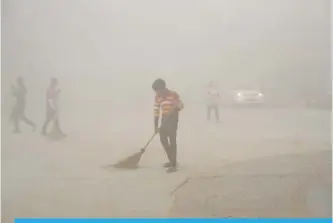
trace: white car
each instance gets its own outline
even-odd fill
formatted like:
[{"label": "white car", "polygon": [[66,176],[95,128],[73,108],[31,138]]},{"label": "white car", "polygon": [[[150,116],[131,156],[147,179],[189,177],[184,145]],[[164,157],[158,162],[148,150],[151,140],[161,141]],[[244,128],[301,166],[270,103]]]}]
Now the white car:
[{"label": "white car", "polygon": [[264,97],[263,93],[257,90],[238,90],[240,91],[235,91],[233,96],[234,102],[237,105],[256,104],[260,104],[264,103]]}]

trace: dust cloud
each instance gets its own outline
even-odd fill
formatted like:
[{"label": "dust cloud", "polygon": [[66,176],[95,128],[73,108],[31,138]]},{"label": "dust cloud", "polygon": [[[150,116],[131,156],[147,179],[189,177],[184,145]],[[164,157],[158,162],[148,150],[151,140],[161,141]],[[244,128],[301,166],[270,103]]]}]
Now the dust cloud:
[{"label": "dust cloud", "polygon": [[[3,222],[11,222],[15,217],[167,217],[173,197],[170,193],[188,177],[217,174],[227,165],[250,160],[281,155],[300,154],[330,150],[330,104],[325,107],[309,106],[309,102],[331,101],[330,52],[330,0],[324,0],[181,0],[140,0],[89,0],[3,0],[2,5],[2,175],[2,210]],[[153,117],[154,94],[151,83],[158,78],[164,78],[168,87],[179,94],[185,106],[179,117],[178,150],[179,172],[166,174],[162,166],[167,159],[157,136],[140,161],[140,168],[134,171],[104,170],[101,166],[113,163],[139,150],[154,132]],[[59,113],[60,124],[67,137],[60,141],[51,141],[40,135],[46,112],[46,91],[52,77],[58,78],[60,90]],[[22,134],[12,134],[13,126],[7,121],[15,101],[11,93],[11,86],[19,75],[24,78],[27,89],[25,114],[38,125],[34,133],[21,122]],[[206,121],[206,87],[211,80],[215,83],[222,98],[220,108],[220,123]],[[265,97],[264,105],[233,107],[233,90],[250,90],[261,91]],[[322,161],[322,156],[316,160],[305,161],[315,169]],[[275,165],[271,172],[273,176],[279,167]],[[326,168],[318,168],[324,173],[331,172]],[[272,215],[282,215],[273,211]],[[293,172],[292,164],[288,171]]]}]

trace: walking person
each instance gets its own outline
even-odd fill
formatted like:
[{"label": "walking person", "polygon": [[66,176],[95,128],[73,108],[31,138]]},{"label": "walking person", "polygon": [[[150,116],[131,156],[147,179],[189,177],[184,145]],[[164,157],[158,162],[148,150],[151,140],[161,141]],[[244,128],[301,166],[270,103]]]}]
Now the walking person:
[{"label": "walking person", "polygon": [[58,137],[62,138],[67,136],[63,133],[60,127],[59,121],[58,110],[58,96],[60,92],[60,89],[56,86],[58,85],[58,81],[56,78],[52,78],[50,82],[50,84],[47,90],[46,97],[46,118],[42,128],[42,134],[45,135],[50,135],[47,131],[48,126],[50,122],[54,122],[52,133],[56,135],[52,135],[52,137]]},{"label": "walking person", "polygon": [[207,101],[207,120],[210,121],[211,119],[211,113],[214,112],[216,122],[219,122],[219,109],[220,99],[220,95],[216,87],[213,82],[211,82],[208,84],[208,88],[206,93]]},{"label": "walking person", "polygon": [[[174,91],[169,90],[166,86],[165,80],[158,79],[153,82],[152,87],[155,92],[154,116],[154,124],[155,132],[160,134],[160,140],[163,147],[167,155],[169,162],[165,163],[164,167],[168,168],[166,172],[173,172],[177,171],[177,131],[178,127],[179,111],[183,109],[183,104],[178,94]],[[161,115],[161,124],[159,128],[159,121]]]},{"label": "walking person", "polygon": [[24,81],[23,77],[18,77],[16,81],[16,85],[12,85],[12,95],[16,98],[16,102],[11,113],[11,121],[13,121],[14,125],[14,129],[13,133],[20,133],[20,121],[24,121],[27,125],[31,126],[34,132],[36,128],[36,124],[30,120],[25,116],[26,101],[26,97],[27,91]]}]

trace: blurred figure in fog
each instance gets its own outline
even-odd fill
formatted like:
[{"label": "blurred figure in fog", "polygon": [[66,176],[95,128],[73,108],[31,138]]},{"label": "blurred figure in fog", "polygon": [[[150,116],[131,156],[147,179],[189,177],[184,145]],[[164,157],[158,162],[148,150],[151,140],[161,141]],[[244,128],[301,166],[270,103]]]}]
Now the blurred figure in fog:
[{"label": "blurred figure in fog", "polygon": [[60,89],[56,86],[58,85],[58,81],[56,78],[52,78],[50,82],[50,84],[47,90],[46,97],[46,117],[42,130],[42,134],[44,135],[48,135],[47,130],[49,124],[52,120],[54,123],[54,127],[53,125],[52,133],[57,135],[52,135],[52,137],[64,137],[67,135],[62,132],[59,122],[58,109],[58,96],[60,92]]},{"label": "blurred figure in fog", "polygon": [[25,116],[26,98],[27,90],[25,85],[24,80],[22,77],[18,77],[16,81],[16,85],[13,84],[11,87],[12,89],[12,93],[16,100],[16,102],[11,113],[10,119],[13,121],[14,125],[14,133],[20,133],[20,128],[19,124],[21,120],[24,122],[28,125],[32,127],[33,131],[35,131],[36,125],[30,120]]},{"label": "blurred figure in fog", "polygon": [[216,86],[212,80],[208,85],[207,87],[206,98],[207,114],[207,118],[209,122],[211,119],[211,113],[214,112],[216,121],[219,122],[219,109],[220,99],[220,95],[218,91]]}]

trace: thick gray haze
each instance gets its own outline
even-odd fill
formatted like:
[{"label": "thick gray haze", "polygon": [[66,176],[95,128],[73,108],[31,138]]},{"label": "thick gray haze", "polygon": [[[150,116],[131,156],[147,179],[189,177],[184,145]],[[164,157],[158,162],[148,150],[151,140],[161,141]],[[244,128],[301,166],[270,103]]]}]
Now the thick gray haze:
[{"label": "thick gray haze", "polygon": [[133,94],[143,97],[151,96],[150,85],[155,77],[164,77],[174,87],[183,92],[199,93],[201,88],[210,79],[216,79],[224,90],[242,87],[258,87],[264,89],[284,88],[283,92],[288,91],[315,91],[330,87],[329,64],[329,0],[280,0],[219,0],[199,1],[185,0],[179,1],[145,0],[141,1],[119,0],[112,1],[106,0],[63,0],[53,1],[33,0],[29,1],[19,0],[5,0],[3,4],[3,63],[3,83],[6,84],[19,74],[26,77],[28,85],[34,84],[37,89],[31,89],[31,95],[44,86],[50,76],[59,77],[63,86],[66,90],[66,97],[77,98],[106,98],[110,101],[110,95],[121,90],[123,97]]},{"label": "thick gray haze", "polygon": [[[2,126],[2,222],[11,222],[15,217],[166,217],[171,200],[170,193],[186,179],[203,174],[216,175],[223,172],[234,179],[223,185],[231,199],[236,199],[234,203],[237,216],[246,217],[236,206],[247,203],[242,200],[247,195],[257,200],[248,203],[266,207],[279,207],[259,202],[273,198],[275,191],[299,194],[299,188],[307,188],[306,182],[319,182],[315,189],[324,187],[318,179],[322,176],[331,183],[331,155],[330,111],[310,108],[272,107],[236,109],[221,105],[219,123],[206,121],[205,89],[210,80],[215,80],[224,100],[232,99],[231,91],[241,89],[260,89],[270,101],[284,101],[288,104],[301,104],[309,98],[323,100],[331,90],[330,63],[330,0],[3,0],[2,5],[2,112],[4,120]],[[181,170],[168,176],[161,166],[167,158],[157,137],[152,143],[140,162],[141,168],[132,172],[101,170],[101,166],[113,163],[139,150],[153,132],[153,99],[152,82],[160,77],[166,80],[168,87],[178,92],[186,106],[180,114],[178,136],[178,158]],[[50,142],[39,134],[45,117],[45,94],[51,77],[58,77],[61,90],[59,110],[61,125],[68,137],[62,141]],[[26,115],[38,125],[35,133],[22,124],[22,134],[11,134],[13,126],[7,122],[14,100],[11,96],[10,85],[19,76],[23,76],[28,90]],[[203,184],[194,180],[195,187],[184,190],[184,209],[191,212],[196,203],[194,194],[206,203],[210,203],[204,193],[209,191],[214,199],[222,194],[219,182]],[[324,217],[309,211],[290,213],[301,208],[297,204],[284,215],[275,210],[261,212],[255,216],[314,217]],[[246,162],[252,159],[259,159],[244,168],[251,177],[233,177],[245,171],[224,167],[232,163]],[[262,171],[266,173],[258,185],[251,184],[252,176]],[[261,159],[283,155],[287,155],[276,162],[266,161],[259,165]],[[273,178],[277,175],[282,186],[277,191]],[[306,175],[311,173],[320,177],[309,181]],[[296,165],[290,154],[295,154],[300,160]],[[240,188],[236,193],[240,198],[231,197],[234,188]],[[314,156],[311,152],[325,151],[321,156]],[[256,192],[263,192],[267,194],[251,196]],[[221,210],[219,205],[208,210]],[[272,190],[260,188],[263,184]]]}]

